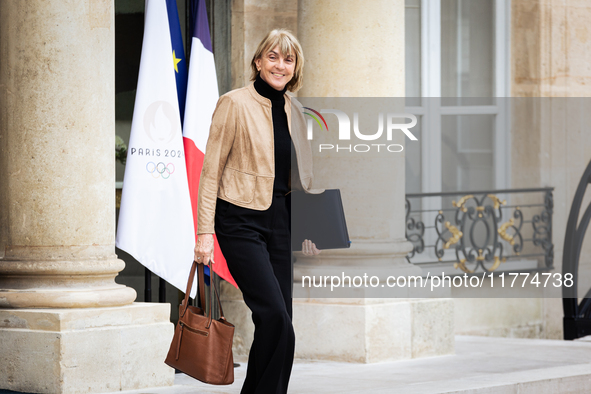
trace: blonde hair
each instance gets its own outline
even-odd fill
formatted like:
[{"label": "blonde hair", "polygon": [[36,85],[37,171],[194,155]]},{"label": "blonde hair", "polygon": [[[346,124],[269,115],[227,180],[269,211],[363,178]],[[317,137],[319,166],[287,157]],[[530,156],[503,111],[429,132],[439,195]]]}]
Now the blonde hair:
[{"label": "blonde hair", "polygon": [[287,90],[294,92],[301,88],[303,84],[303,74],[304,58],[302,49],[300,44],[296,37],[289,31],[285,29],[274,29],[267,34],[265,38],[261,41],[256,50],[251,62],[251,82],[256,79],[260,72],[257,67],[255,62],[270,50],[278,46],[282,56],[286,56],[290,54],[295,56],[295,64],[293,77],[286,85]]}]

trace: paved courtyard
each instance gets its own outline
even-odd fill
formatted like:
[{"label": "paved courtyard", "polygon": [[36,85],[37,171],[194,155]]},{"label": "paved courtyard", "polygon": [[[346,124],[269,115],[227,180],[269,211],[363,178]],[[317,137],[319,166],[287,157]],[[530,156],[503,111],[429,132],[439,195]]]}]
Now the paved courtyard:
[{"label": "paved courtyard", "polygon": [[[294,394],[327,393],[407,393],[414,394],[455,393],[520,394],[591,393],[591,340],[569,341],[456,336],[456,355],[374,364],[354,364],[331,362],[314,362],[297,360],[294,366],[289,393]],[[210,394],[219,393],[238,394],[245,375],[246,364],[242,362],[235,372],[235,384],[228,386],[213,386],[203,384],[183,374],[176,374],[174,387],[117,392],[121,394]]]}]

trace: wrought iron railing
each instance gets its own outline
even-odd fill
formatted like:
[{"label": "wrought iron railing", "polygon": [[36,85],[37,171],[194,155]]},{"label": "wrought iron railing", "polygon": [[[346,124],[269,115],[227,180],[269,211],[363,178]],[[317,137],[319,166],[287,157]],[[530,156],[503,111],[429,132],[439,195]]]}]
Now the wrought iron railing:
[{"label": "wrought iron railing", "polygon": [[448,267],[447,274],[459,273],[490,272],[504,270],[510,260],[511,270],[548,270],[553,268],[552,218],[553,208],[553,188],[538,188],[536,189],[515,189],[463,192],[423,193],[406,195],[406,237],[413,245],[413,250],[406,256],[409,262],[419,265]]}]

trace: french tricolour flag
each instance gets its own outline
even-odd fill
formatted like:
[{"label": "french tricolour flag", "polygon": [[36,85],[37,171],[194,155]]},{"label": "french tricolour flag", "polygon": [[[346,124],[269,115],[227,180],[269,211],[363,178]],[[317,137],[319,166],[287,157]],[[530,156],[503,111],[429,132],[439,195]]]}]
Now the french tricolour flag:
[{"label": "french tricolour flag", "polygon": [[[197,210],[199,179],[203,164],[212,116],[219,97],[219,93],[206,9],[204,0],[193,0],[191,4],[193,12],[193,25],[189,71],[186,101],[186,110],[184,120],[183,135],[186,164],[195,228],[197,234]],[[221,277],[236,286],[235,282],[230,273],[217,241],[215,239],[214,261],[214,271]]]}]

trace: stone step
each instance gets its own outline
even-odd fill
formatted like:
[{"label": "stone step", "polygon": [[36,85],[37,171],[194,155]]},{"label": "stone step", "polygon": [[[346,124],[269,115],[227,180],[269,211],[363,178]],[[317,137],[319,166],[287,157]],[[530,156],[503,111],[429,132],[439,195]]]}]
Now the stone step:
[{"label": "stone step", "polygon": [[[572,341],[456,336],[455,355],[373,364],[357,364],[296,360],[290,383],[289,394],[332,393],[387,393],[432,394],[438,393],[471,394],[545,394],[568,393],[591,393],[591,341],[585,340]],[[244,362],[236,370],[236,382],[230,386],[213,386],[203,384],[183,374],[177,374],[173,387],[117,392],[121,393],[188,394],[239,393],[245,374],[246,366]]]}]

